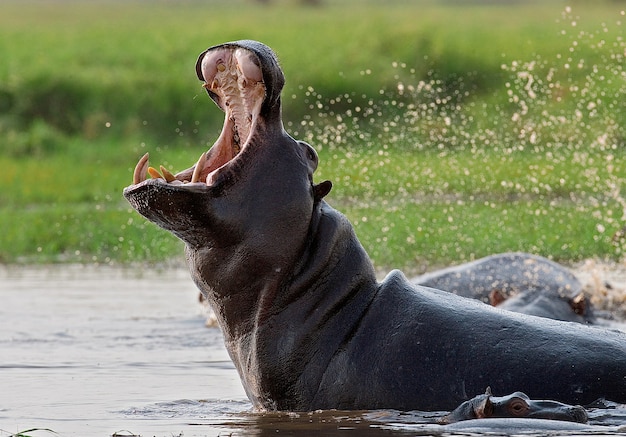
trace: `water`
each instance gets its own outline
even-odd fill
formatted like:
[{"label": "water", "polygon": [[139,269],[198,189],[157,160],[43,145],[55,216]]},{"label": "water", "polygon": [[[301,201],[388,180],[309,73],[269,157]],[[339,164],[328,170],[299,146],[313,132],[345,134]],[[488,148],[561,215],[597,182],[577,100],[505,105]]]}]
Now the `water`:
[{"label": "water", "polygon": [[[435,423],[443,413],[402,413],[393,411],[288,413],[262,414],[253,412],[222,342],[220,330],[206,326],[206,315],[197,300],[198,294],[185,269],[150,270],[103,267],[63,266],[35,268],[12,268],[0,270],[0,321],[0,437],[34,428],[28,435],[93,436],[132,435],[153,436],[284,435],[424,435],[485,434],[482,429],[447,429]],[[594,432],[618,435],[618,426],[626,423],[626,409],[596,411],[591,422],[598,425]],[[545,435],[545,431],[524,427],[527,432]],[[512,424],[506,423],[503,430],[509,430]]]},{"label": "water", "polygon": [[[0,283],[2,298],[0,348],[0,429],[11,432],[32,428],[49,428],[63,435],[109,435],[124,428],[143,435],[196,434],[187,432],[190,422],[201,422],[204,418],[251,410],[237,374],[223,346],[219,330],[206,328],[195,288],[184,271],[151,272],[142,277],[133,272],[108,268],[61,268],[6,270]],[[215,435],[209,428],[203,427],[202,434]]]}]

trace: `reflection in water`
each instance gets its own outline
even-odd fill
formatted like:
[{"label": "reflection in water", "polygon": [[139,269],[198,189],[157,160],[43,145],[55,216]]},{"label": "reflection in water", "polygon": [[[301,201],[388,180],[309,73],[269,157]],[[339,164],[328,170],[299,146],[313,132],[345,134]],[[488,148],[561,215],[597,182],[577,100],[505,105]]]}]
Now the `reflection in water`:
[{"label": "reflection in water", "polygon": [[[280,435],[317,436],[354,435],[358,436],[484,434],[486,429],[471,429],[465,424],[447,428],[435,424],[443,412],[430,413],[385,411],[356,412],[328,411],[308,413],[253,413],[223,343],[219,329],[205,327],[203,312],[197,301],[197,291],[185,270],[152,271],[93,267],[64,266],[59,267],[0,270],[0,321],[0,437],[31,428],[48,428],[63,436],[109,436],[113,434],[153,436]],[[595,432],[617,432],[617,426],[626,423],[626,409],[594,410],[590,415]],[[574,424],[556,424],[578,433]],[[535,421],[521,422],[526,432]],[[515,425],[509,422],[501,425],[506,430]],[[44,430],[31,435],[53,435]],[[543,435],[543,431],[535,428],[535,435]]]},{"label": "reflection in water", "polygon": [[[370,412],[348,411],[319,411],[308,413],[271,413],[240,415],[231,423],[223,423],[242,435],[267,436],[284,435],[311,436],[344,436],[348,435],[369,436],[404,435],[429,435],[442,433],[443,428],[435,423],[435,419],[442,414],[406,414],[393,411],[378,411]],[[402,418],[410,416],[414,428],[403,429],[401,424]]]}]

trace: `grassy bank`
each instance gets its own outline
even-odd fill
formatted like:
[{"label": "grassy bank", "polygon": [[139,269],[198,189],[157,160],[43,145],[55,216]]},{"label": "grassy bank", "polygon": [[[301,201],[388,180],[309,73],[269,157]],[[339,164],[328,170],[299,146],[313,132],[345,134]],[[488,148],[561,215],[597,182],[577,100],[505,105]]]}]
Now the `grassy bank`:
[{"label": "grassy bank", "polygon": [[623,242],[616,236],[624,224],[624,131],[623,14],[614,3],[576,4],[566,11],[561,2],[521,3],[506,6],[425,2],[391,2],[383,8],[374,3],[330,2],[319,8],[303,8],[287,1],[270,8],[251,3],[162,2],[99,2],[7,2],[0,10],[0,100],[0,164],[4,175],[0,196],[0,262],[159,262],[182,257],[180,242],[130,211],[121,194],[138,156],[149,150],[152,160],[176,170],[188,167],[217,135],[223,116],[202,92],[193,70],[197,54],[209,45],[239,38],[260,39],[277,50],[287,77],[284,99],[286,128],[295,136],[307,140],[319,150],[321,163],[317,178],[332,179],[335,186],[327,200],[348,215],[378,268],[398,267],[412,271],[509,250],[523,250],[569,261],[590,257],[621,257]]}]

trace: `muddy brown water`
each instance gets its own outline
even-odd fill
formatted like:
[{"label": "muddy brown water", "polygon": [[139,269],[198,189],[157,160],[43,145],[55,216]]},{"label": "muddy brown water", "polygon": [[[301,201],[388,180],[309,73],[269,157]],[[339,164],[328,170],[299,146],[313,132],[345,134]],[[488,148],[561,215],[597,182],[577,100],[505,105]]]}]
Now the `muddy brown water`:
[{"label": "muddy brown water", "polygon": [[224,348],[219,329],[205,327],[206,315],[197,300],[198,293],[185,270],[177,268],[157,270],[84,266],[52,266],[35,268],[0,268],[0,437],[35,428],[27,435],[90,436],[226,436],[235,435],[256,436],[295,435],[299,436],[476,435],[498,434],[557,435],[626,435],[626,408],[591,411],[590,429],[549,430],[549,426],[528,420],[522,424],[490,422],[487,427],[444,428],[435,422],[444,412],[419,412],[373,411],[353,412],[331,411],[269,414],[255,413],[245,395],[236,372]]}]

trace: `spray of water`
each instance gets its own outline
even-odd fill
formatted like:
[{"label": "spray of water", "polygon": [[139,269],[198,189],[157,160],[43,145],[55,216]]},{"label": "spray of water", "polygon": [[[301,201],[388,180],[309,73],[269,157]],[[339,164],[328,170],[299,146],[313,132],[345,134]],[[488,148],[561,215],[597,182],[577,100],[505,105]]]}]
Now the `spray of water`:
[{"label": "spray of water", "polygon": [[[524,250],[546,255],[574,260],[584,256],[578,248],[588,245],[606,245],[619,258],[626,247],[626,203],[622,190],[626,173],[624,165],[626,72],[623,68],[626,46],[622,33],[623,11],[617,13],[614,21],[591,31],[582,29],[580,18],[567,6],[558,19],[567,51],[551,56],[538,54],[531,59],[507,61],[501,65],[502,83],[495,86],[492,96],[478,98],[472,75],[441,79],[434,70],[422,79],[400,61],[392,66],[398,71],[396,87],[381,89],[378,96],[358,96],[347,94],[328,99],[309,87],[293,99],[302,99],[311,111],[300,123],[289,128],[332,158],[336,185],[335,198],[349,214],[355,226],[376,227],[378,240],[364,243],[374,260],[384,260],[392,253],[418,263],[429,237],[435,233],[442,242],[435,253],[439,259],[469,260],[486,254],[473,251],[475,237],[463,231],[485,218],[486,210],[492,209],[488,233],[493,251]],[[544,232],[549,225],[569,226],[576,235],[578,225],[587,227],[578,241]],[[520,227],[544,229],[530,240],[517,242],[508,230]],[[437,216],[418,206],[435,202],[440,208]],[[573,213],[589,218],[590,223],[576,223]]]}]

